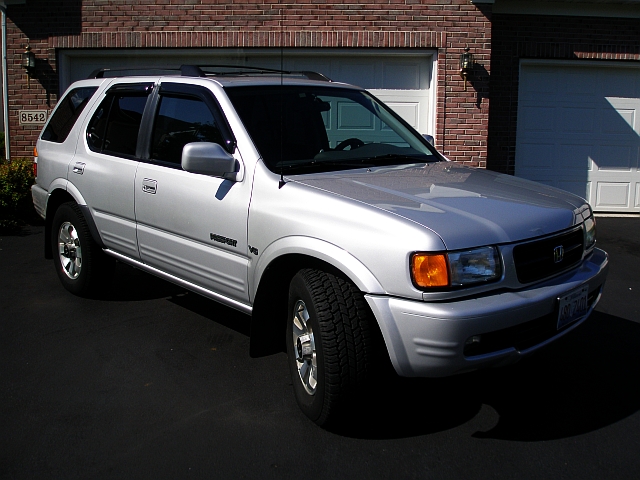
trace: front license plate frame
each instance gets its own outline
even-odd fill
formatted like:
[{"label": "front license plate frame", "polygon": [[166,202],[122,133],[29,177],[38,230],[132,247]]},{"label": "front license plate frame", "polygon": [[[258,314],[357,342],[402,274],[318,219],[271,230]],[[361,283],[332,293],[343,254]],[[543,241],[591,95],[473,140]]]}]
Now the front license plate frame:
[{"label": "front license plate frame", "polygon": [[588,285],[583,285],[582,287],[575,289],[560,297],[558,297],[558,311],[557,328],[558,330],[576,321],[587,313],[588,309]]}]

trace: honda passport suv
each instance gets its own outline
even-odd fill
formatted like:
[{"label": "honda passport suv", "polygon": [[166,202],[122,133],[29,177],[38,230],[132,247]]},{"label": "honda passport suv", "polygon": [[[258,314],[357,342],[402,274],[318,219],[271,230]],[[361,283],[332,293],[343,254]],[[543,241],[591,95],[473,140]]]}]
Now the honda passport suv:
[{"label": "honda passport suv", "polygon": [[37,175],[32,191],[35,208],[45,220],[46,249],[65,288],[76,295],[89,296],[102,288],[115,259],[251,315],[251,352],[287,351],[296,400],[303,412],[320,426],[329,423],[389,363],[399,376],[442,377],[512,362],[561,337],[585,321],[600,299],[608,268],[608,255],[596,247],[595,220],[590,206],[583,199],[563,191],[509,176],[450,162],[394,112],[365,90],[312,73],[186,66],[171,75],[118,76],[100,71],[93,78],[74,83],[61,98],[37,141],[35,160]]}]

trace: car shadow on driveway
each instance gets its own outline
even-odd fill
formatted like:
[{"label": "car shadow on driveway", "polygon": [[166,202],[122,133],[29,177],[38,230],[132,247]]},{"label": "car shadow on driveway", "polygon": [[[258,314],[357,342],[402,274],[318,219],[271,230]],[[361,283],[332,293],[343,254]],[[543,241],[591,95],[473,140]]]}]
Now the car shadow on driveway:
[{"label": "car shadow on driveway", "polygon": [[[373,381],[345,416],[328,429],[334,433],[346,437],[365,439],[395,439],[426,435],[461,427],[469,429],[469,435],[479,439],[497,439],[517,441],[541,441],[565,438],[583,434],[609,426],[640,410],[640,396],[636,383],[640,373],[640,324],[597,311],[584,324],[566,336],[513,366],[486,370],[443,379],[418,379],[400,378],[394,375]],[[107,294],[106,300],[136,300],[147,295],[151,297],[166,296],[167,301],[249,338],[250,332],[250,317],[206,298],[125,266],[119,266],[123,271],[122,281]],[[143,291],[131,286],[145,284]]]},{"label": "car shadow on driveway", "polygon": [[247,337],[250,337],[250,329],[251,317],[233,309],[194,293],[189,292],[187,293],[172,296],[169,300],[174,304],[206,318]]},{"label": "car shadow on driveway", "polygon": [[636,387],[640,374],[640,324],[595,311],[589,320],[569,335],[513,366],[482,371],[444,379],[394,379],[367,393],[367,399],[361,401],[357,414],[350,414],[331,430],[346,437],[377,439],[403,438],[434,433],[465,425],[474,438],[531,442],[566,438],[591,432],[611,425],[637,412],[640,408],[640,393]]},{"label": "car shadow on driveway", "polygon": [[105,289],[91,298],[95,300],[110,301],[139,301],[157,299],[179,295],[186,293],[185,289],[142,271],[117,261],[114,268],[109,278],[105,281]]},{"label": "car shadow on driveway", "polygon": [[[441,379],[408,379],[404,378],[376,379],[344,418],[330,428],[333,433],[350,438],[373,439],[408,438],[459,429],[476,439],[496,439],[527,442],[552,440],[582,435],[614,424],[640,411],[640,394],[636,386],[640,373],[640,323],[596,310],[584,324],[563,338],[514,366],[483,371]],[[152,299],[162,299],[249,338],[251,317],[123,264],[117,264],[113,284],[98,301],[131,302]]]}]

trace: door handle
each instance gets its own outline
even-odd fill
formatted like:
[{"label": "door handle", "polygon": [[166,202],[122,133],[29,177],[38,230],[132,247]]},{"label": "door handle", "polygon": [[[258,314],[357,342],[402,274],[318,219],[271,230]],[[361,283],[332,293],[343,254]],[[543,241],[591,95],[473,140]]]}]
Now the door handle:
[{"label": "door handle", "polygon": [[145,178],[142,182],[142,189],[143,193],[156,194],[157,190],[157,181],[152,179]]},{"label": "door handle", "polygon": [[76,162],[76,163],[74,166],[72,171],[77,174],[82,175],[84,171],[85,165],[85,163],[80,162]]}]

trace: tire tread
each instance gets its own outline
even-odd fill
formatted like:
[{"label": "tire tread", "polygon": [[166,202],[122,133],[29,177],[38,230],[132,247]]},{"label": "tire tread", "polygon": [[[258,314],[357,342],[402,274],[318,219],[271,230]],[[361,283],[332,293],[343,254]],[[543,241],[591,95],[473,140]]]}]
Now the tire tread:
[{"label": "tire tread", "polygon": [[322,413],[316,423],[324,424],[337,415],[353,396],[372,376],[374,368],[374,358],[375,350],[371,331],[374,320],[363,295],[352,282],[344,278],[322,270],[304,269],[300,273],[304,279],[314,299],[318,322],[320,326],[325,366],[325,377],[326,387]]}]

